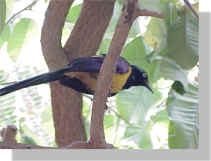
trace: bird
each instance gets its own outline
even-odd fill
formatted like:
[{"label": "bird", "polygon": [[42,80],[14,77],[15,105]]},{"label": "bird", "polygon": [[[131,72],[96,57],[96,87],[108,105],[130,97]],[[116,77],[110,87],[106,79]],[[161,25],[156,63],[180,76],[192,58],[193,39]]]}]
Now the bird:
[{"label": "bird", "polygon": [[[0,96],[2,96],[18,90],[32,86],[39,85],[44,83],[48,83],[56,81],[59,81],[63,86],[71,88],[76,91],[80,93],[94,95],[95,92],[97,79],[100,71],[101,66],[105,57],[105,54],[101,55],[98,55],[86,57],[81,57],[74,59],[71,63],[60,69],[42,74],[37,76],[20,81],[13,84],[0,89]],[[109,97],[115,95],[121,91],[129,88],[133,86],[144,86],[153,93],[153,91],[148,82],[148,76],[146,72],[142,69],[134,65],[128,63],[128,61],[122,57],[119,57],[116,67],[115,73],[112,79],[112,84],[110,90]]]}]

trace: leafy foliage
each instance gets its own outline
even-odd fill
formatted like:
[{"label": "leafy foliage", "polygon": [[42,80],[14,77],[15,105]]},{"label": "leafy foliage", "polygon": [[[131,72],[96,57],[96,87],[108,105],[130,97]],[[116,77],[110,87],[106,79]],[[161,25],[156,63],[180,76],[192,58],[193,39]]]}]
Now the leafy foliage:
[{"label": "leafy foliage", "polygon": [[[150,9],[166,15],[165,20],[161,19],[141,17],[136,20],[132,27],[125,45],[122,52],[122,56],[130,62],[146,70],[149,76],[149,81],[155,94],[152,94],[146,89],[142,87],[136,87],[120,92],[115,98],[111,98],[108,102],[108,108],[104,120],[104,125],[106,136],[106,140],[111,143],[118,149],[150,149],[197,148],[199,131],[198,126],[198,87],[197,83],[190,82],[188,75],[192,69],[198,62],[198,21],[188,8],[180,4],[179,0],[140,0],[140,7]],[[31,11],[24,12],[7,23],[14,13],[16,3],[22,3],[11,0],[0,0],[0,77],[0,84],[14,80],[21,80],[40,73],[47,70],[45,66],[40,63],[38,68],[34,66],[29,67],[25,65],[19,65],[30,61],[32,65],[36,58],[37,53],[31,49],[29,50],[23,50],[26,45],[34,39],[34,35],[39,35],[41,26],[37,24],[36,17],[27,16]],[[0,128],[12,123],[17,125],[19,129],[18,142],[26,143],[55,146],[52,116],[48,86],[44,85],[38,88],[36,87],[25,89],[7,96],[0,97]],[[124,0],[118,0],[115,4],[114,13],[97,53],[107,53],[123,4]],[[71,31],[80,14],[82,6],[81,1],[77,0],[69,11],[63,31],[64,41]],[[83,115],[88,139],[89,135],[91,108],[91,99],[86,94],[83,98]],[[39,1],[36,5],[47,6],[47,0],[43,1]],[[22,59],[30,54],[31,61]],[[44,15],[44,11],[40,11],[35,13],[37,14]],[[194,8],[198,9],[198,3],[194,3]]]}]

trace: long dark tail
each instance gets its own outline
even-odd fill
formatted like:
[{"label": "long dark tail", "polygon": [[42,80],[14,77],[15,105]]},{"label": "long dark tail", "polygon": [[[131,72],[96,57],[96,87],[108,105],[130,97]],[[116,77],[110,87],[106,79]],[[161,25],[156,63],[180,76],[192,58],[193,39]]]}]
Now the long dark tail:
[{"label": "long dark tail", "polygon": [[7,94],[15,91],[21,89],[28,87],[37,85],[41,84],[55,81],[61,79],[64,75],[64,73],[66,69],[62,69],[54,72],[51,72],[39,75],[22,81],[16,83],[8,86],[4,88],[0,89],[0,96],[5,95]]}]

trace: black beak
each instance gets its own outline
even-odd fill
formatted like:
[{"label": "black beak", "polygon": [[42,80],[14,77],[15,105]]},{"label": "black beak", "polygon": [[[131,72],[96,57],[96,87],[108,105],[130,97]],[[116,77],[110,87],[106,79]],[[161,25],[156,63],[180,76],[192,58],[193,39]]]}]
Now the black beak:
[{"label": "black beak", "polygon": [[150,87],[146,82],[144,86],[153,93],[154,93],[151,87]]}]

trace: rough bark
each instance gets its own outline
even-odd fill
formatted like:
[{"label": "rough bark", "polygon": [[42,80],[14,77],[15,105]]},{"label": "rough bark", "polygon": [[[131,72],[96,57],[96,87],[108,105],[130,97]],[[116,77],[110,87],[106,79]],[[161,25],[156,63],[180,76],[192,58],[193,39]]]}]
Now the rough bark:
[{"label": "rough bark", "polygon": [[[88,56],[95,55],[101,40],[108,25],[113,12],[114,2],[92,2],[84,1],[82,10],[81,14],[64,48],[62,48],[61,43],[61,38],[62,30],[65,20],[66,16],[71,5],[73,1],[69,0],[51,0],[51,1],[47,10],[42,32],[42,36],[41,40],[43,51],[44,56],[47,64],[50,70],[54,70],[60,68],[69,63],[73,59],[80,56]],[[84,141],[86,140],[84,127],[81,110],[82,110],[82,100],[81,95],[76,92],[72,90],[62,86],[57,82],[50,84],[51,92],[52,103],[54,123],[55,128],[56,142],[60,147],[70,144],[74,141]]]},{"label": "rough bark", "polygon": [[96,55],[97,50],[103,37],[105,31],[109,23],[112,16],[114,6],[114,2],[104,1],[106,2],[89,1],[85,0],[83,4],[83,6],[82,11],[78,20],[72,32],[70,37],[67,42],[65,46],[65,51],[70,54],[68,54],[68,56],[71,60],[75,58],[76,57],[89,56]]},{"label": "rough bark", "polygon": [[163,18],[163,15],[147,10],[143,9],[141,10],[138,5],[138,0],[126,0],[122,10],[122,13],[118,21],[112,41],[109,50],[108,54],[105,59],[101,68],[97,83],[95,94],[93,102],[92,113],[90,132],[91,137],[89,141],[90,144],[98,145],[99,147],[103,145],[107,146],[105,139],[104,132],[103,120],[104,116],[104,108],[106,103],[107,97],[109,94],[109,90],[111,86],[112,79],[115,72],[116,66],[117,61],[121,53],[131,27],[133,23],[138,16],[148,16],[148,15],[156,17]]},{"label": "rough bark", "polygon": [[[118,21],[112,41],[109,50],[108,54],[105,59],[101,68],[101,69],[97,82],[96,91],[93,102],[91,123],[90,134],[91,135],[90,142],[93,144],[106,144],[105,140],[103,122],[104,113],[104,109],[111,84],[111,81],[115,71],[117,61],[121,53],[123,47],[128,35],[130,29],[133,23],[135,16],[134,14],[135,12],[137,0],[127,0],[123,8],[122,13]],[[104,84],[104,86],[101,85]]]}]

